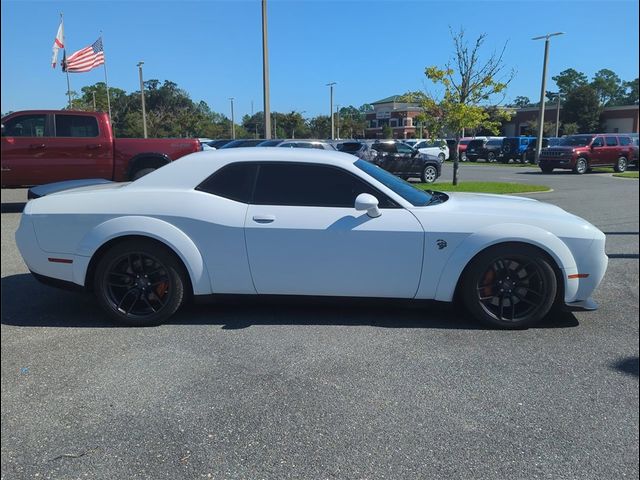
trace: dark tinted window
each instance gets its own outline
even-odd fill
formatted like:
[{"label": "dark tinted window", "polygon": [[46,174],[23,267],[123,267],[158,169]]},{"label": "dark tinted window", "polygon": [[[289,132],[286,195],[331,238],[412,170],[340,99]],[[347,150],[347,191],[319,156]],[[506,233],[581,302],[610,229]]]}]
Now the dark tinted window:
[{"label": "dark tinted window", "polygon": [[56,133],[56,137],[97,137],[99,134],[97,120],[96,118],[90,116],[70,115],[63,115],[55,114]]},{"label": "dark tinted window", "polygon": [[4,136],[29,137],[42,137],[45,135],[46,115],[20,115],[9,120],[4,124],[5,128]]},{"label": "dark tinted window", "polygon": [[563,146],[586,146],[591,142],[592,136],[582,135],[577,135],[571,136],[564,137],[559,141],[558,145]]},{"label": "dark tinted window", "polygon": [[362,193],[368,193],[373,195],[378,199],[380,208],[396,207],[394,202],[371,186],[350,173],[335,167],[312,164],[261,164],[252,203],[266,205],[279,205],[353,208],[356,197]]},{"label": "dark tinted window", "polygon": [[383,143],[375,143],[370,147],[380,152],[387,153],[396,153],[395,143],[381,142]]},{"label": "dark tinted window", "polygon": [[346,142],[337,145],[337,149],[340,151],[349,153],[356,152],[362,148],[363,146],[361,143],[357,142]]},{"label": "dark tinted window", "polygon": [[411,147],[402,143],[398,143],[396,146],[398,153],[405,154],[412,154],[414,151]]},{"label": "dark tinted window", "polygon": [[631,138],[629,137],[619,137],[620,145],[625,146],[631,145]]},{"label": "dark tinted window", "polygon": [[471,141],[470,141],[467,148],[469,149],[478,148],[482,148],[484,145],[485,141],[483,140],[473,140]]},{"label": "dark tinted window", "polygon": [[257,165],[250,163],[235,163],[224,167],[212,175],[195,189],[233,200],[244,203],[249,203],[254,182]]},{"label": "dark tinted window", "polygon": [[607,136],[606,139],[606,146],[617,146],[617,138],[613,136]]},{"label": "dark tinted window", "polygon": [[599,137],[595,138],[592,144],[593,147],[600,147],[604,146],[604,140],[602,137]]}]

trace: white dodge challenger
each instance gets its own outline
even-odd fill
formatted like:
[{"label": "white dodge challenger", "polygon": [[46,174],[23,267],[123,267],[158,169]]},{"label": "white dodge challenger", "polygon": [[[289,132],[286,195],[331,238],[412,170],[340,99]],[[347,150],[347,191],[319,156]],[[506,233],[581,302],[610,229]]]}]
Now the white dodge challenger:
[{"label": "white dodge challenger", "polygon": [[590,297],[606,271],[605,235],[590,223],[557,207],[528,198],[423,191],[365,161],[343,153],[302,149],[243,148],[195,153],[170,164],[132,183],[88,182],[96,184],[73,188],[74,181],[34,188],[23,213],[15,238],[26,265],[39,280],[59,286],[71,286],[94,292],[98,302],[112,318],[129,325],[152,325],[165,321],[191,296],[226,294],[398,298],[461,302],[479,320],[502,328],[522,328],[539,322],[555,306],[586,310],[597,307]]}]

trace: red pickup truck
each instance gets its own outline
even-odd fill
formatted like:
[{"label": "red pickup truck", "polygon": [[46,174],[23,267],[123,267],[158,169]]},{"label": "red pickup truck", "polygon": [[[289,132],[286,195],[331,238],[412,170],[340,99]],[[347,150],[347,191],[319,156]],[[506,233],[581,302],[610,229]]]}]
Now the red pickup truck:
[{"label": "red pickup truck", "polygon": [[201,150],[200,144],[197,139],[170,138],[166,139],[144,139],[114,138],[107,113],[93,112],[43,110],[16,111],[2,118],[1,156],[2,186],[10,188],[43,184],[67,180],[100,178],[117,181],[134,180],[162,166],[187,154]]}]

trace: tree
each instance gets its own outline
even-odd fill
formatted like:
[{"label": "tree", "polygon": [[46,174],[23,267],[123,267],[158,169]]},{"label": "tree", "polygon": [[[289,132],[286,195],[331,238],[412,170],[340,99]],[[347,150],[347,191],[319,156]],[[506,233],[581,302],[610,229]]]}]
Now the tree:
[{"label": "tree", "polygon": [[583,72],[579,72],[572,68],[568,68],[552,78],[556,84],[563,99],[571,92],[577,88],[588,84],[588,78]]},{"label": "tree", "polygon": [[309,125],[310,137],[317,138],[329,138],[331,134],[331,121],[329,115],[320,115],[309,120]]},{"label": "tree", "polygon": [[392,139],[393,137],[393,130],[388,124],[384,124],[382,128],[382,134],[385,139]]},{"label": "tree", "polygon": [[624,82],[625,95],[624,99],[624,103],[629,105],[634,104],[639,104],[639,78],[636,78],[634,81]]},{"label": "tree", "polygon": [[573,90],[567,95],[562,113],[562,119],[563,123],[576,123],[580,133],[590,133],[599,130],[599,120],[601,112],[601,107],[597,92],[591,85],[583,85]]},{"label": "tree", "polygon": [[529,98],[525,96],[517,96],[514,100],[510,105],[510,106],[520,108],[528,107],[532,106],[532,104]]},{"label": "tree", "polygon": [[622,82],[616,73],[608,69],[602,69],[596,72],[591,83],[591,87],[596,91],[601,105],[605,106],[613,104],[619,104],[624,97],[624,91]]},{"label": "tree", "polygon": [[[537,138],[538,128],[538,120],[534,119],[526,122],[525,135],[536,136]],[[543,137],[555,137],[556,126],[555,122],[544,122],[543,129]]]},{"label": "tree", "polygon": [[479,58],[487,34],[481,34],[471,46],[466,39],[464,30],[460,29],[457,33],[451,32],[454,48],[453,58],[442,68],[430,66],[425,69],[425,76],[439,88],[439,93],[427,92],[410,92],[404,95],[405,101],[417,101],[422,108],[427,129],[432,136],[438,135],[445,131],[452,131],[456,137],[456,145],[453,150],[454,168],[453,184],[458,185],[458,166],[457,143],[464,129],[483,128],[497,133],[503,120],[511,119],[508,110],[499,109],[498,118],[492,118],[487,110],[481,106],[500,94],[504,100],[504,92],[514,75],[513,70],[508,74],[504,73],[503,55],[506,49],[506,43],[499,53],[494,52],[483,61]]}]

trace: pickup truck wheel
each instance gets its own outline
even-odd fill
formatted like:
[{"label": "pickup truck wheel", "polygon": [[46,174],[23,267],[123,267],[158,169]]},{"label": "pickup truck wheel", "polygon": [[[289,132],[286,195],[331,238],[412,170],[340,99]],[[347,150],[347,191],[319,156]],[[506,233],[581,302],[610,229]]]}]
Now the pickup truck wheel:
[{"label": "pickup truck wheel", "polygon": [[582,157],[581,157],[576,160],[576,163],[573,169],[573,172],[577,174],[583,174],[587,172],[589,168],[588,163],[586,159]]},{"label": "pickup truck wheel", "polygon": [[487,162],[492,163],[496,161],[496,157],[494,152],[489,152],[487,156]]},{"label": "pickup truck wheel", "polygon": [[132,180],[136,180],[156,170],[156,168],[144,168],[135,172],[132,177]]},{"label": "pickup truck wheel", "polygon": [[424,183],[434,183],[437,178],[437,170],[434,166],[430,165],[429,165],[424,168],[424,169],[422,173],[421,178]]},{"label": "pickup truck wheel", "polygon": [[628,163],[626,158],[621,156],[622,157],[619,157],[616,163],[613,168],[615,172],[621,173],[626,171],[627,169]]},{"label": "pickup truck wheel", "polygon": [[94,279],[95,293],[98,302],[110,317],[120,323],[132,326],[151,326],[160,324],[176,312],[183,302],[185,295],[186,273],[181,263],[171,251],[155,242],[147,240],[136,239],[120,243],[109,249],[99,261],[96,270]]}]

